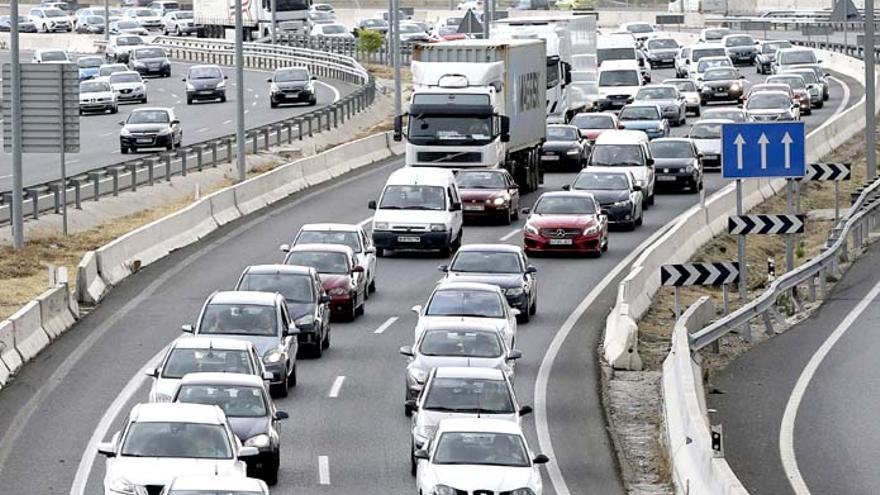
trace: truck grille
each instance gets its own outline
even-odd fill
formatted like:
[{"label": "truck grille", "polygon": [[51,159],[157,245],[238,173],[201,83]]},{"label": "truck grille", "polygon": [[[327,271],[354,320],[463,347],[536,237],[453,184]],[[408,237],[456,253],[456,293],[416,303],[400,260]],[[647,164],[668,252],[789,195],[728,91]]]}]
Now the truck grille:
[{"label": "truck grille", "polygon": [[482,158],[481,153],[477,152],[444,152],[419,152],[417,155],[417,161],[420,162],[447,163],[479,163]]}]

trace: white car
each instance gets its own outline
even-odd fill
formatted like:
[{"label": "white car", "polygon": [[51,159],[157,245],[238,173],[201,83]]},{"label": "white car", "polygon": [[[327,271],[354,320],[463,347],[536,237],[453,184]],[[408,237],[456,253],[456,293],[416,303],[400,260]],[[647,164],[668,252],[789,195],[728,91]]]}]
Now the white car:
[{"label": "white car", "polygon": [[786,48],[777,50],[775,60],[771,65],[772,74],[782,74],[794,68],[805,66],[813,66],[822,63],[822,60],[818,59],[816,54],[811,48],[794,47],[792,48]]},{"label": "white car", "polygon": [[313,3],[309,9],[310,12],[323,12],[333,14],[335,14],[335,10],[333,6],[329,4],[323,3]]},{"label": "white car", "polygon": [[109,77],[114,74],[120,72],[124,72],[129,71],[127,65],[123,64],[102,64],[99,68],[98,72],[94,79],[98,80],[102,80],[109,81]]},{"label": "white car", "polygon": [[110,23],[110,34],[113,35],[128,34],[140,36],[148,36],[150,33],[137,22],[130,20],[120,20]]},{"label": "white car", "polygon": [[290,246],[286,244],[281,246],[281,251],[287,253],[292,245],[305,244],[339,244],[348,246],[354,251],[358,265],[365,268],[368,288],[368,294],[376,291],[377,258],[375,248],[370,237],[366,233],[362,227],[354,224],[328,223],[303,225]]},{"label": "white car", "polygon": [[261,376],[266,380],[271,380],[271,373],[266,372],[253,344],[244,340],[225,338],[204,337],[194,338],[188,336],[177,339],[171,343],[157,369],[146,372],[148,376],[154,378],[149,394],[149,402],[170,402],[181,380],[187,373],[198,372],[221,372],[240,373]]},{"label": "white car", "polygon": [[416,305],[411,308],[419,317],[414,334],[414,342],[418,342],[421,335],[430,324],[463,322],[475,320],[490,323],[498,330],[508,348],[513,350],[517,332],[517,316],[519,311],[510,307],[504,294],[498,286],[480,283],[464,282],[441,282],[436,286],[425,305]]},{"label": "white car", "polygon": [[35,50],[33,57],[33,63],[68,63],[72,62],[71,58],[67,51],[58,49],[44,49],[42,50]]},{"label": "white car", "polygon": [[465,0],[458,3],[456,9],[463,11],[472,10],[482,12],[484,8],[484,4],[483,0]]},{"label": "white car", "polygon": [[246,464],[243,458],[259,455],[258,447],[244,447],[233,432],[223,411],[217,406],[194,404],[173,403],[169,404],[138,404],[133,408],[121,430],[113,435],[111,441],[98,444],[98,452],[106,456],[106,471],[103,483],[105,495],[136,494],[155,494],[180,475],[212,475],[246,478]]},{"label": "white car", "polygon": [[434,435],[440,422],[445,419],[462,418],[482,418],[508,421],[519,425],[522,417],[532,412],[532,408],[528,406],[519,407],[511,381],[501,370],[490,368],[468,367],[437,367],[432,370],[422,393],[417,400],[408,402],[413,412],[411,447],[411,474],[415,476],[417,464],[414,455],[415,451],[421,449]]},{"label": "white car", "polygon": [[135,101],[141,103],[147,103],[148,99],[146,85],[146,81],[142,78],[138,72],[128,70],[124,65],[124,70],[113,73],[107,78],[116,96],[118,101]]},{"label": "white car", "polygon": [[693,80],[684,78],[679,78],[675,79],[668,79],[663,81],[662,84],[666,84],[674,86],[678,89],[679,93],[684,97],[686,105],[686,111],[691,112],[698,117],[701,115],[701,99],[699,89]]},{"label": "white car", "polygon": [[732,33],[729,28],[721,27],[714,27],[712,28],[706,28],[701,31],[698,40],[701,43],[716,43],[721,42],[724,37]]},{"label": "white car", "polygon": [[494,419],[474,419],[448,419],[440,422],[437,432],[425,448],[415,452],[414,457],[418,460],[417,475],[417,487],[421,494],[452,495],[463,493],[503,493],[537,495],[543,495],[543,486],[539,466],[550,461],[545,455],[534,456],[519,425],[513,422]]},{"label": "white car", "polygon": [[704,169],[715,168],[721,168],[721,125],[735,122],[727,119],[703,119],[693,124],[687,136],[692,139],[702,157],[702,161]]},{"label": "white car", "polygon": [[153,29],[160,29],[162,26],[162,16],[155,11],[145,8],[135,8],[126,10],[125,14],[126,18],[136,21],[143,27],[148,30]]},{"label": "white car", "polygon": [[198,27],[194,25],[193,11],[170,11],[165,14],[162,19],[162,28],[163,34],[168,35],[174,34],[176,36],[181,36],[191,34],[196,34],[198,31]]},{"label": "white car", "polygon": [[124,63],[128,62],[130,52],[134,49],[139,48],[144,48],[147,46],[144,40],[140,36],[134,35],[119,35],[114,37],[110,37],[107,43],[105,54],[108,61],[120,63]]},{"label": "white car", "polygon": [[51,32],[71,32],[73,28],[71,20],[67,13],[58,8],[50,7],[37,7],[32,9],[28,12],[27,19],[32,22],[38,31],[46,33]]},{"label": "white car", "polygon": [[317,24],[313,26],[310,32],[311,36],[332,38],[354,40],[354,36],[346,26],[340,23],[329,23],[327,24]]},{"label": "white car", "polygon": [[89,112],[99,112],[104,113],[108,111],[113,114],[118,113],[118,105],[116,95],[108,82],[103,80],[87,81],[80,82],[79,93],[79,115]]},{"label": "white car", "polygon": [[620,30],[631,33],[636,40],[642,43],[655,33],[654,28],[650,23],[644,22],[628,22],[620,25]]},{"label": "white car", "polygon": [[187,495],[207,493],[244,493],[250,495],[269,495],[269,489],[264,481],[253,478],[244,478],[233,476],[202,475],[200,476],[181,476],[176,478],[164,488],[160,495]]}]

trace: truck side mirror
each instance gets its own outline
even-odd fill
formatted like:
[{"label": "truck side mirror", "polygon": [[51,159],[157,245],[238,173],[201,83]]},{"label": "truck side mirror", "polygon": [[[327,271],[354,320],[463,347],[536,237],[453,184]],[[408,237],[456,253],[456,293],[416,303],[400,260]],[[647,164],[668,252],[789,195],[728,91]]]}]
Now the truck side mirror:
[{"label": "truck side mirror", "polygon": [[394,117],[393,136],[393,140],[397,142],[402,141],[403,119],[403,115],[399,115]]},{"label": "truck side mirror", "polygon": [[505,143],[510,141],[510,137],[509,133],[510,131],[510,121],[508,116],[500,116],[500,141]]}]

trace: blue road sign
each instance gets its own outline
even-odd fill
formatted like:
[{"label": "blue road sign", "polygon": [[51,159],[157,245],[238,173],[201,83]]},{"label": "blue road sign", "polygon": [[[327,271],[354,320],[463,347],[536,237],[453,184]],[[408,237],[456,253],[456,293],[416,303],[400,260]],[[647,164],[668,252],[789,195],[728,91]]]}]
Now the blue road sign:
[{"label": "blue road sign", "polygon": [[743,123],[723,124],[721,141],[722,177],[730,179],[777,177],[804,177],[806,170],[805,143],[805,127],[803,122],[786,122],[782,123]]}]

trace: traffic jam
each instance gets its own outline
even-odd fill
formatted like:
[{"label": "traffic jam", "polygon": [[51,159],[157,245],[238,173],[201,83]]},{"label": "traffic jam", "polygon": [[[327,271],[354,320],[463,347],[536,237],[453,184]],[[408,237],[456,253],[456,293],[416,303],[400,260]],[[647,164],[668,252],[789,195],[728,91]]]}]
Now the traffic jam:
[{"label": "traffic jam", "polygon": [[[517,332],[538,313],[540,275],[531,257],[600,257],[613,247],[614,232],[639,229],[651,208],[663,208],[663,193],[700,194],[706,175],[721,168],[721,126],[730,122],[798,121],[829,100],[829,77],[813,51],[782,40],[764,41],[723,28],[707,28],[682,46],[683,37],[657,31],[650,23],[633,22],[598,31],[582,17],[552,14],[527,21],[496,20],[490,39],[462,37],[412,45],[412,88],[403,114],[394,117],[393,139],[405,145],[405,165],[393,172],[368,205],[372,218],[360,224],[318,223],[305,225],[264,264],[243,267],[238,281],[209,295],[198,314],[182,315],[181,334],[148,373],[150,393],[129,412],[119,430],[96,449],[107,458],[103,486],[105,495],[266,494],[279,480],[284,423],[291,417],[273,402],[288,396],[311,359],[329,359],[334,326],[361,318],[372,295],[381,290],[382,267],[427,252],[441,259],[435,287],[411,310],[417,317],[411,344],[400,347],[400,410],[411,422],[410,445],[401,445],[401,469],[409,470],[419,495],[542,495],[542,465],[552,460],[530,446],[521,424],[533,409],[516,398]],[[145,42],[143,29],[154,28],[182,36],[192,31],[192,14],[166,4],[157,24],[145,27],[148,9],[134,9],[113,22],[105,56],[81,56],[81,114],[117,113],[121,104],[149,102],[148,77],[172,77],[166,52]],[[173,108],[138,107],[121,123],[120,152],[181,146],[184,125]],[[314,77],[302,67],[277,69],[269,78],[268,105],[315,104]],[[226,75],[219,65],[194,65],[181,75],[188,104],[226,101]],[[588,97],[572,76],[579,47],[572,41],[592,29],[595,83]],[[37,31],[98,29],[100,13],[86,12],[71,26],[59,24],[51,7],[35,9],[29,19]],[[463,241],[466,228],[487,223],[518,226],[504,242],[472,245]],[[64,50],[38,50],[33,57],[39,63],[74,61]],[[559,190],[543,190],[545,174],[570,173],[573,178]],[[358,24],[360,31],[388,25],[375,20]]]}]

